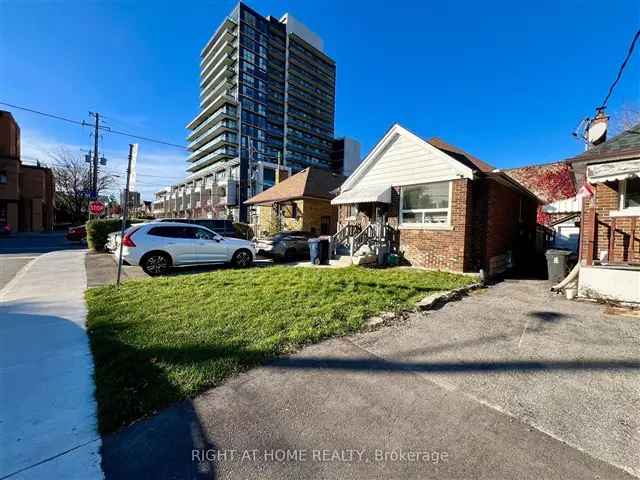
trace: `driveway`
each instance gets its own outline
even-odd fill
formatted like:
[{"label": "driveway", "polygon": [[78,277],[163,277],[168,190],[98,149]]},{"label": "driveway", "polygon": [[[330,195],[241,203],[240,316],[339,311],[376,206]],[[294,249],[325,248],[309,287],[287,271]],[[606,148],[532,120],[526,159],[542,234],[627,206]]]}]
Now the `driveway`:
[{"label": "driveway", "polygon": [[633,318],[607,315],[603,306],[566,301],[548,293],[545,281],[504,282],[428,314],[415,314],[393,326],[355,336],[330,340],[236,377],[226,384],[103,439],[103,465],[107,478],[234,478],[430,478],[541,479],[631,478],[639,474],[640,322]]}]

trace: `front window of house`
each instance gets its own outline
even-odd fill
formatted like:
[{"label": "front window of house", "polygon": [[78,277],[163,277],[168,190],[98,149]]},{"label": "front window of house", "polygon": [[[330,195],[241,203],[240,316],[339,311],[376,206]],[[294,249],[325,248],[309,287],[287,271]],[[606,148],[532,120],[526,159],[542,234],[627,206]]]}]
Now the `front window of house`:
[{"label": "front window of house", "polygon": [[635,177],[621,181],[620,209],[623,210],[627,209],[640,210],[640,177]]},{"label": "front window of house", "polygon": [[450,222],[450,196],[451,182],[446,181],[419,185],[405,186],[401,188],[401,208],[400,212],[402,224],[429,225],[448,225]]}]

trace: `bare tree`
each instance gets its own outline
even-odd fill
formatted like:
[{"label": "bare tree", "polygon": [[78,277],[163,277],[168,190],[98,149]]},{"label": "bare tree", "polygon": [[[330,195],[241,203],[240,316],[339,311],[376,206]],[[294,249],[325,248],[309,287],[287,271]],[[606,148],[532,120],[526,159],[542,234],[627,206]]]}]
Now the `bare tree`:
[{"label": "bare tree", "polygon": [[[62,216],[67,217],[73,222],[86,220],[88,213],[88,205],[90,198],[91,185],[90,164],[86,163],[84,159],[61,146],[57,151],[49,154],[52,162],[52,168],[54,173],[56,189],[56,205]],[[98,174],[97,194],[113,186],[116,178],[112,175]]]},{"label": "bare tree", "polygon": [[636,102],[632,103],[628,102],[622,105],[619,110],[616,111],[611,114],[610,131],[611,133],[607,136],[610,138],[631,128],[640,123],[640,104]]}]

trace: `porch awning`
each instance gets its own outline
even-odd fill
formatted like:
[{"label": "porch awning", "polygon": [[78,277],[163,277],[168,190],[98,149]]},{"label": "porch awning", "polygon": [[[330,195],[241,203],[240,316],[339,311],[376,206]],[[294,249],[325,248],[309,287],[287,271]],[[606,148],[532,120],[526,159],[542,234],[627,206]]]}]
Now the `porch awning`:
[{"label": "porch awning", "polygon": [[569,198],[560,200],[544,205],[542,209],[545,213],[555,214],[558,213],[572,213],[581,212],[582,208],[582,198],[579,198],[576,194],[576,196]]},{"label": "porch awning", "polygon": [[640,159],[631,160],[592,165],[587,167],[587,178],[590,183],[602,183],[612,181],[624,180],[629,178],[640,177]]},{"label": "porch awning", "polygon": [[363,203],[372,203],[374,202],[391,204],[391,186],[379,185],[378,186],[358,187],[345,191],[341,193],[331,201],[332,205]]}]

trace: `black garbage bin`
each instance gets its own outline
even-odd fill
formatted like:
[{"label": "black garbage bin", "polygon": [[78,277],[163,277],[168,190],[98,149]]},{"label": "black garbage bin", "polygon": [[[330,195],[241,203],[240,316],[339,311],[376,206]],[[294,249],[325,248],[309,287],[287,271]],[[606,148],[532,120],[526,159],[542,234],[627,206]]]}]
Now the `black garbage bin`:
[{"label": "black garbage bin", "polygon": [[547,260],[548,279],[554,283],[558,283],[564,279],[568,272],[568,257],[572,252],[568,250],[551,249],[546,251],[545,255]]},{"label": "black garbage bin", "polygon": [[319,265],[321,260],[320,257],[320,239],[316,238],[312,238],[308,240],[310,261],[312,264]]},{"label": "black garbage bin", "polygon": [[320,259],[319,264],[324,265],[329,265],[329,253],[330,243],[329,239],[323,238],[319,238],[319,257]]}]

